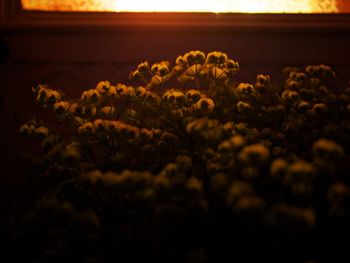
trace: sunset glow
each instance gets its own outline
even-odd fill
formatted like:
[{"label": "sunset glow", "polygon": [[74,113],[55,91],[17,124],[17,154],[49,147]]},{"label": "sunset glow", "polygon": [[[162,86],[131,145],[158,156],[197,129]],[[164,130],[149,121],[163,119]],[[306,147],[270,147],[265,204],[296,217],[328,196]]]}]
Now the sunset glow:
[{"label": "sunset glow", "polygon": [[26,10],[61,11],[101,11],[124,12],[203,12],[226,13],[321,13],[325,12],[329,13],[338,11],[337,9],[336,0],[329,0],[325,1],[315,0],[173,0],[175,1],[167,0],[92,0],[88,1],[78,0],[22,0],[22,7]]}]

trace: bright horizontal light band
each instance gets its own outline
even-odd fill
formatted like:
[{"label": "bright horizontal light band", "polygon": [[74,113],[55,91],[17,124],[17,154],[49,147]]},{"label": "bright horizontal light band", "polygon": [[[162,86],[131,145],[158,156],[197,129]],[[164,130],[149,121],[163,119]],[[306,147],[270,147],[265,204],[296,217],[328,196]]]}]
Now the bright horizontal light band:
[{"label": "bright horizontal light band", "polygon": [[125,12],[194,12],[239,13],[325,13],[338,12],[337,4],[337,0],[88,0],[22,0],[22,5],[25,10],[58,11],[102,11]]}]

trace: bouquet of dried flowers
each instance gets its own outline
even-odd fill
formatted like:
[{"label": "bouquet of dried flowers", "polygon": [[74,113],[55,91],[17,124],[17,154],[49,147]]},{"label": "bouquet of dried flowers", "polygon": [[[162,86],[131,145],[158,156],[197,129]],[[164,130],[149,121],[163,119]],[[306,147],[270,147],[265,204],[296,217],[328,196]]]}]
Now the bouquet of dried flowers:
[{"label": "bouquet of dried flowers", "polygon": [[[255,83],[239,83],[235,78],[240,64],[221,52],[204,53],[200,51],[191,51],[177,58],[174,65],[167,61],[151,64],[146,61],[130,72],[130,85],[101,81],[95,88],[84,91],[79,99],[70,99],[61,91],[42,85],[33,88],[34,97],[39,104],[52,110],[57,120],[67,126],[62,135],[35,118],[19,128],[23,136],[40,141],[43,155],[28,157],[46,187],[24,224],[30,227],[38,248],[30,254],[34,261],[66,260],[71,259],[99,262],[111,257],[129,260],[142,258],[157,262],[223,262],[226,257],[248,261],[261,252],[272,262],[303,262],[308,260],[333,259],[337,262],[336,256],[324,250],[316,253],[317,249],[339,247],[338,253],[344,247],[337,236],[345,237],[349,230],[350,200],[349,172],[350,120],[350,88],[338,89],[334,85],[335,73],[326,65],[308,66],[303,70],[288,67],[284,71],[288,79],[281,85],[273,84],[269,75],[258,75]],[[28,233],[22,225],[12,240],[26,240]],[[280,251],[284,254],[281,258],[276,251]]]}]

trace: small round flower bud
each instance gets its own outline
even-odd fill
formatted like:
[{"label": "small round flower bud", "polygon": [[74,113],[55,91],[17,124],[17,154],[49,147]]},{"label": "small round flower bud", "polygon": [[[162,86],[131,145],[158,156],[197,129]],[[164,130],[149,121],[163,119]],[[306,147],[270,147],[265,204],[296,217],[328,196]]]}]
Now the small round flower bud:
[{"label": "small round flower bud", "polygon": [[234,132],[238,134],[246,134],[248,129],[247,124],[243,122],[239,123],[238,123],[234,125]]},{"label": "small round flower bud", "polygon": [[48,90],[46,93],[46,102],[48,105],[52,105],[59,101],[61,99],[61,95],[58,91],[52,90]]},{"label": "small round flower bud", "polygon": [[321,64],[323,65],[315,65],[307,66],[306,68],[306,72],[309,76],[316,77],[323,79],[331,78],[335,77],[335,73],[332,69],[332,68],[328,66]]},{"label": "small round flower bud", "polygon": [[300,82],[299,82],[295,80],[290,79],[288,80],[287,80],[285,85],[285,89],[290,90],[296,91],[301,89],[301,85]]},{"label": "small round flower bud", "polygon": [[136,92],[134,88],[135,87],[130,86],[126,87],[128,88],[127,91],[127,96],[130,98],[135,98],[136,96]]},{"label": "small round flower bud", "polygon": [[184,58],[183,60],[183,56],[178,56],[180,57],[177,57],[176,61],[176,65],[181,65],[185,63]]},{"label": "small round flower bud", "polygon": [[117,90],[116,86],[111,85],[108,92],[108,96],[112,98],[117,97]]},{"label": "small round flower bud", "polygon": [[265,146],[261,144],[254,144],[244,147],[243,149],[239,154],[238,156],[239,160],[247,164],[258,165],[266,163],[270,156],[270,152],[269,149]]},{"label": "small round flower bud", "polygon": [[220,59],[218,52],[210,52],[212,53],[208,53],[207,58],[207,63],[212,64],[217,64],[219,61],[219,57]]},{"label": "small round flower bud", "polygon": [[249,183],[241,181],[235,181],[231,186],[228,193],[227,198],[227,202],[229,205],[233,205],[238,202],[241,197],[246,196],[252,195],[254,192],[252,185]]},{"label": "small round flower bud", "polygon": [[30,137],[34,135],[36,129],[34,125],[23,124],[19,129],[19,133],[23,136],[28,137]]},{"label": "small round flower bud", "polygon": [[108,81],[102,81],[98,83],[96,89],[98,93],[102,95],[108,93],[109,89],[110,89],[111,83]]},{"label": "small round flower bud", "polygon": [[297,107],[296,108],[299,113],[305,113],[309,110],[311,106],[310,103],[309,103],[306,101],[300,101],[297,105]]},{"label": "small round flower bud", "polygon": [[305,73],[299,72],[294,72],[296,71],[292,72],[289,74],[289,78],[290,80],[294,80],[298,82],[299,83],[301,83],[305,81],[306,79],[307,78]]},{"label": "small round flower bud", "polygon": [[151,68],[151,72],[154,74],[157,74],[159,71],[159,67],[160,69],[161,64],[157,63],[155,64],[153,64]]},{"label": "small round flower bud", "polygon": [[257,76],[257,80],[255,86],[255,88],[259,91],[265,91],[267,86],[271,85],[270,84],[270,76],[268,75],[258,74]]},{"label": "small round flower bud", "polygon": [[142,77],[142,75],[140,71],[136,70],[134,71],[132,71],[129,76],[131,78],[129,79],[136,80],[140,80]]},{"label": "small round flower bud", "polygon": [[178,172],[178,165],[174,163],[170,163],[165,166],[164,171],[168,178],[171,179],[177,176]]},{"label": "small round flower bud", "polygon": [[201,181],[195,177],[194,178],[193,176],[189,178],[186,183],[186,188],[191,194],[195,194],[197,195],[203,192],[203,186]]},{"label": "small round flower bud", "polygon": [[177,92],[174,92],[175,100],[175,102],[178,108],[179,106],[179,108],[183,107],[186,101],[186,99],[185,94],[179,91],[175,91]]},{"label": "small round flower bud", "polygon": [[252,110],[252,106],[248,103],[243,101],[239,101],[237,104],[237,108],[240,113],[246,114],[251,112]]},{"label": "small round flower bud", "polygon": [[75,115],[81,115],[82,113],[82,108],[80,104],[78,103],[75,103],[71,104],[69,108],[69,112]]},{"label": "small round flower bud", "polygon": [[188,91],[187,91],[185,95],[186,95],[186,99],[189,104],[193,104],[199,101],[201,98],[202,97],[200,91],[192,89]]},{"label": "small round flower bud", "polygon": [[222,64],[226,63],[226,62],[228,58],[227,54],[219,52],[219,57],[218,55],[219,59],[219,63]]},{"label": "small round flower bud", "polygon": [[82,125],[78,128],[78,132],[79,134],[90,135],[94,132],[95,128],[93,124],[90,122],[88,122]]},{"label": "small round flower bud", "polygon": [[146,96],[147,90],[143,87],[141,86],[136,88],[135,93],[137,97],[142,98]]},{"label": "small round flower bud", "polygon": [[152,92],[147,92],[145,98],[145,100],[149,106],[156,107],[160,105],[161,101],[161,99],[156,93]]},{"label": "small round flower bud", "polygon": [[194,64],[195,62],[195,52],[193,51],[191,51],[187,53],[183,56],[183,61],[188,65],[190,66]]},{"label": "small round flower bud", "polygon": [[66,113],[69,109],[69,107],[70,105],[68,101],[61,101],[56,103],[55,103],[53,107],[54,112],[58,115],[62,115]]},{"label": "small round flower bud", "polygon": [[48,89],[41,85],[40,85],[35,89],[33,89],[34,93],[34,94],[36,97],[36,99],[37,103],[42,104],[45,102],[49,93]]},{"label": "small round flower bud", "polygon": [[285,90],[282,94],[281,96],[284,101],[289,102],[293,102],[297,100],[299,96],[298,92],[290,90]]},{"label": "small round flower bud", "polygon": [[128,95],[129,94],[129,90],[127,86],[123,84],[119,84],[121,83],[117,84],[116,89],[117,94],[122,97],[124,97]]},{"label": "small round flower bud", "polygon": [[231,70],[233,70],[237,72],[239,69],[239,63],[231,59],[230,58],[227,62],[227,68]]},{"label": "small round flower bud", "polygon": [[164,174],[159,174],[161,175],[157,175],[154,179],[154,187],[156,191],[156,192],[161,193],[167,193],[170,189],[171,187],[171,183],[168,177]]},{"label": "small round flower bud", "polygon": [[98,100],[100,96],[100,95],[96,89],[89,89],[91,90],[87,90],[82,93],[81,98],[84,101],[92,103],[96,103]]},{"label": "small round flower bud", "polygon": [[104,131],[106,130],[106,123],[105,121],[101,119],[98,119],[93,122],[94,130],[103,132]]},{"label": "small round flower bud", "polygon": [[169,69],[167,65],[164,64],[160,66],[159,69],[159,74],[160,76],[164,76],[168,74],[169,73]]},{"label": "small round flower bud", "polygon": [[287,161],[281,158],[277,159],[276,159],[271,163],[270,170],[270,174],[272,177],[276,177],[281,178],[285,175],[286,171],[287,171],[288,165]]},{"label": "small round flower bud", "polygon": [[245,144],[245,140],[243,136],[239,135],[235,135],[230,138],[230,142],[231,146],[234,151],[238,151],[242,149],[243,148]]},{"label": "small round flower bud", "polygon": [[324,114],[328,112],[328,107],[323,103],[318,103],[314,105],[313,108],[313,112],[315,112],[317,114]]},{"label": "small round flower bud", "polygon": [[49,132],[48,128],[47,128],[43,126],[39,127],[35,130],[35,137],[39,139],[40,140],[42,140],[48,136]]},{"label": "small round flower bud", "polygon": [[138,71],[143,74],[147,73],[149,70],[149,65],[148,61],[146,61],[144,62],[139,64],[137,68]]},{"label": "small round flower bud", "polygon": [[97,111],[95,106],[89,105],[87,106],[83,106],[82,109],[82,113],[81,113],[84,117],[89,118],[89,117],[93,117],[95,116]]},{"label": "small round flower bud", "polygon": [[253,85],[248,83],[241,83],[237,86],[236,90],[236,94],[237,92],[238,97],[243,98],[249,98],[253,96],[255,96],[256,91]]},{"label": "small round flower bud", "polygon": [[194,58],[197,64],[203,64],[205,60],[205,54],[203,52],[199,51],[195,51],[194,54]]},{"label": "small round flower bud", "polygon": [[287,172],[284,179],[285,183],[289,184],[293,182],[310,182],[314,179],[315,175],[315,169],[313,165],[312,164],[302,160],[298,160],[290,165],[287,170]]},{"label": "small round flower bud", "polygon": [[324,160],[336,160],[342,158],[344,155],[344,151],[341,145],[340,145],[333,141],[326,139],[320,139],[314,143],[312,147],[313,152],[315,157],[316,158]]},{"label": "small round flower bud", "polygon": [[203,98],[199,100],[196,104],[197,109],[201,111],[208,112],[212,112],[214,109],[214,105],[215,107],[213,100],[209,98]]}]

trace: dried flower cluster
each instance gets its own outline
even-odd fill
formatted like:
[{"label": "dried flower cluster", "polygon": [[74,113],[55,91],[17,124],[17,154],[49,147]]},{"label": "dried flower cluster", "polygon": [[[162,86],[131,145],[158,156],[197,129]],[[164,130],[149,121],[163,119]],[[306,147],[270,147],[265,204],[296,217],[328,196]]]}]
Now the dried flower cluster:
[{"label": "dried flower cluster", "polygon": [[[350,180],[348,174],[350,167],[350,88],[338,89],[334,86],[335,72],[326,65],[309,66],[304,70],[285,68],[287,79],[283,85],[274,85],[268,75],[258,75],[255,83],[239,83],[234,79],[240,65],[222,52],[205,53],[198,51],[191,51],[176,59],[175,66],[164,60],[152,65],[147,61],[140,64],[130,74],[132,85],[102,81],[95,88],[84,91],[79,100],[71,100],[61,92],[39,84],[33,91],[36,101],[41,105],[52,110],[59,121],[67,124],[73,132],[62,137],[52,129],[35,120],[20,126],[20,133],[29,138],[35,138],[41,142],[43,155],[36,158],[27,156],[32,162],[45,189],[27,219],[15,233],[14,241],[36,237],[38,248],[29,254],[34,261],[45,261],[74,259],[95,262],[106,261],[111,256],[130,262],[138,257],[157,262],[225,262],[223,257],[237,258],[239,262],[247,262],[263,250],[270,262],[305,262],[309,260],[334,259],[334,255],[321,249],[339,247],[338,256],[344,252],[340,237],[345,237],[350,229]],[[27,230],[29,225],[31,230],[29,238]],[[280,258],[277,251],[284,252]]]}]

